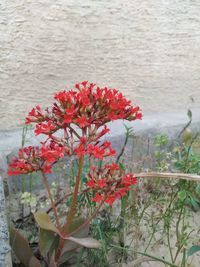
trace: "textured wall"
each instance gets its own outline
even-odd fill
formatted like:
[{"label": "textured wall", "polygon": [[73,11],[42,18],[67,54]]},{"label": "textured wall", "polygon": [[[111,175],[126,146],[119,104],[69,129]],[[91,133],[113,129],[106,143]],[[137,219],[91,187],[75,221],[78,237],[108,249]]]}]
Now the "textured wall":
[{"label": "textured wall", "polygon": [[102,0],[13,0],[0,0],[0,129],[4,129],[19,126],[27,111],[34,105],[38,103],[42,105],[47,105],[54,91],[62,89],[66,86],[71,86],[75,82],[87,79],[100,85],[106,85],[116,87],[122,91],[135,102],[140,104],[145,113],[172,111],[200,105],[200,0],[114,0],[110,1]]}]

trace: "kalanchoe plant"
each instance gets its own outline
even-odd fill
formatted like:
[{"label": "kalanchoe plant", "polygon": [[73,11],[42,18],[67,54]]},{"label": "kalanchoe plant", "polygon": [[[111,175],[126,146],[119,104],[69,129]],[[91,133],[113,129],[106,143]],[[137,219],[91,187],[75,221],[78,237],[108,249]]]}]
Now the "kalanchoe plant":
[{"label": "kalanchoe plant", "polygon": [[[76,214],[77,198],[80,191],[80,184],[84,161],[88,157],[90,161],[95,162],[99,160],[103,162],[104,158],[115,155],[115,150],[111,147],[111,143],[106,141],[101,141],[102,137],[109,132],[106,123],[120,119],[131,121],[142,118],[142,114],[138,106],[133,106],[117,89],[101,88],[92,83],[84,82],[76,84],[74,90],[57,92],[54,96],[55,101],[51,107],[44,110],[39,106],[37,106],[31,110],[26,118],[26,124],[35,123],[35,134],[38,135],[42,134],[47,136],[46,140],[42,142],[40,147],[35,147],[31,146],[20,149],[18,153],[18,157],[11,160],[9,167],[8,174],[13,175],[24,174],[41,171],[43,182],[49,197],[55,220],[55,226],[46,213],[42,212],[38,212],[34,214],[35,219],[39,226],[40,231],[39,236],[39,244],[40,252],[49,266],[58,266],[63,262],[66,257],[66,253],[70,252],[68,244],[73,242],[72,251],[77,245],[92,248],[97,248],[101,245],[97,240],[81,235],[81,229],[87,229],[89,224],[104,203],[112,205],[115,200],[125,196],[132,186],[136,184],[136,177],[130,173],[125,173],[118,164],[114,163],[93,164],[88,175],[87,181],[84,186],[87,191],[91,190],[94,194],[91,200],[97,203],[97,207],[91,217],[77,222]],[[67,156],[78,158],[78,168],[76,177],[74,177],[75,183],[71,203],[67,213],[65,223],[61,224],[58,211],[51,193],[46,174],[51,173],[53,165],[61,158]],[[29,253],[30,257],[23,260],[24,265],[31,266],[41,266],[32,253]],[[12,230],[16,237],[18,232]]]}]

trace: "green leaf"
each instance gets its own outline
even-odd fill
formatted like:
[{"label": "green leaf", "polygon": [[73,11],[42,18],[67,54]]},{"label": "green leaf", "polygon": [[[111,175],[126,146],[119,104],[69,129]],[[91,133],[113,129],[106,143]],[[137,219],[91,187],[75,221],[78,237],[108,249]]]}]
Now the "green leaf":
[{"label": "green leaf", "polygon": [[190,120],[192,119],[192,112],[189,108],[188,110],[187,115]]},{"label": "green leaf", "polygon": [[40,228],[51,231],[55,233],[59,234],[59,230],[53,225],[50,219],[50,218],[47,213],[43,212],[36,212],[35,214],[34,212],[34,217]]},{"label": "green leaf", "polygon": [[196,245],[194,245],[191,247],[190,248],[187,253],[188,256],[191,256],[195,253],[199,251],[200,251],[200,246]]},{"label": "green leaf", "polygon": [[190,199],[192,207],[195,211],[199,210],[199,206],[200,208],[199,203],[196,199],[195,199],[192,197]]},{"label": "green leaf", "polygon": [[200,194],[200,184],[198,184],[195,189],[196,192],[199,196]]},{"label": "green leaf", "polygon": [[47,230],[41,228],[40,230],[39,237],[39,249],[42,256],[45,257],[46,257],[48,253],[48,255],[52,255],[52,254],[57,248],[59,244],[60,237],[55,233],[51,231]]},{"label": "green leaf", "polygon": [[184,201],[187,196],[187,192],[184,190],[180,191],[178,193],[178,198],[182,201]]},{"label": "green leaf", "polygon": [[123,163],[119,163],[120,170],[121,169],[125,171],[125,167]]},{"label": "green leaf", "polygon": [[20,261],[22,263],[27,267],[41,267],[41,265],[39,261],[34,255],[31,249],[27,240],[21,235],[19,231],[12,226],[10,226],[10,244],[13,250]]},{"label": "green leaf", "polygon": [[[69,227],[69,233],[72,233],[73,232],[83,224],[85,223],[85,219],[81,217],[77,217],[73,218],[73,219]],[[88,235],[89,231],[89,225],[86,226],[82,228],[75,234],[72,236],[80,237],[84,237]],[[64,228],[63,229],[64,231]]]}]

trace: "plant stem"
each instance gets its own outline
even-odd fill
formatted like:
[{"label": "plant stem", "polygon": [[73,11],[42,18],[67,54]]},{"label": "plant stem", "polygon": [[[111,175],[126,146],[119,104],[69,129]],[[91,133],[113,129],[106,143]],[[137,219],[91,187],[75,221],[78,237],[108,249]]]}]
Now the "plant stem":
[{"label": "plant stem", "polygon": [[69,213],[67,217],[67,220],[63,228],[63,232],[64,234],[68,233],[70,225],[74,215],[76,207],[77,197],[79,192],[79,188],[81,177],[83,166],[84,160],[84,156],[81,156],[79,160],[78,173],[76,179],[76,181],[72,198],[72,201],[70,206]]},{"label": "plant stem", "polygon": [[[74,216],[76,207],[78,192],[79,194],[79,188],[81,177],[83,166],[84,160],[84,156],[81,156],[79,160],[78,171],[78,173],[76,179],[74,190],[72,198],[72,201],[70,205],[69,212],[65,225],[62,228],[61,234],[63,235],[68,234],[70,226]],[[58,248],[57,251],[56,256],[56,260],[57,262],[60,257],[64,246],[65,239],[60,239],[60,243]]]},{"label": "plant stem", "polygon": [[181,267],[185,267],[186,265],[186,250],[184,247],[183,251],[183,255],[182,260]]},{"label": "plant stem", "polygon": [[170,239],[170,226],[171,225],[167,226],[167,241],[169,250],[172,263],[174,263],[173,259],[173,255],[172,250]]},{"label": "plant stem", "polygon": [[176,231],[177,245],[178,247],[175,255],[174,260],[171,261],[174,263],[175,263],[179,253],[182,247],[182,245],[180,241],[179,227],[181,220],[182,215],[184,207],[184,206],[183,202],[179,213],[179,214],[176,224]]},{"label": "plant stem", "polygon": [[75,136],[79,139],[82,137],[70,126],[67,127],[72,131],[70,132],[73,132]]},{"label": "plant stem", "polygon": [[117,249],[124,250],[128,250],[133,252],[133,251],[138,254],[152,259],[152,260],[164,263],[164,264],[169,266],[172,267],[178,267],[178,266],[167,261],[166,261],[163,259],[149,254],[136,251],[136,250],[131,249],[122,247],[116,245],[112,245],[111,243],[111,247],[113,247]]},{"label": "plant stem", "polygon": [[155,260],[156,261],[164,263],[164,264],[169,266],[172,267],[178,267],[178,266],[174,264],[167,261],[165,261],[165,260],[155,256],[145,253],[136,252],[138,253],[138,254],[149,257],[150,258]]},{"label": "plant stem", "polygon": [[61,230],[61,226],[59,220],[58,213],[56,208],[55,203],[53,199],[53,196],[52,196],[50,188],[48,182],[47,178],[42,172],[43,183],[45,187],[46,191],[47,189],[48,196],[50,200],[52,209],[54,213],[56,224],[57,228],[60,230]]},{"label": "plant stem", "polygon": [[131,133],[132,133],[132,128],[127,128],[129,127],[125,126],[126,130],[126,134],[124,143],[122,148],[118,156],[117,155],[116,163],[118,163],[121,157],[124,153],[125,149],[127,145],[127,143]]}]

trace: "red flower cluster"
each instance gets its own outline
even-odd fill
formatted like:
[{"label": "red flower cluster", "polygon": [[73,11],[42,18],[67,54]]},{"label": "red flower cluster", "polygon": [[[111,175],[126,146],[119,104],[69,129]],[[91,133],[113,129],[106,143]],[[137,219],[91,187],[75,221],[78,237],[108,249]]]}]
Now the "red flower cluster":
[{"label": "red flower cluster", "polygon": [[96,130],[107,122],[120,119],[133,120],[140,119],[142,118],[142,114],[138,106],[134,107],[131,105],[131,101],[128,101],[120,92],[115,89],[104,88],[100,88],[88,82],[83,82],[75,85],[77,91],[73,90],[57,92],[54,97],[57,102],[53,104],[52,108],[48,109],[44,112],[39,106],[37,106],[31,110],[26,118],[26,123],[37,123],[35,131],[36,135],[41,134],[51,134],[60,129],[66,128],[73,124],[77,125],[80,128],[86,130],[87,128],[91,131],[92,124]]},{"label": "red flower cluster", "polygon": [[51,173],[51,171],[53,164],[57,162],[61,157],[62,159],[66,153],[67,155],[67,151],[65,147],[61,145],[56,144],[54,141],[51,141],[50,144],[46,145],[43,142],[41,147],[35,147],[31,146],[23,148],[18,151],[18,158],[13,158],[10,163],[9,166],[8,175],[14,175],[25,174],[40,171],[44,173]]},{"label": "red flower cluster", "polygon": [[8,175],[14,175],[25,174],[34,172],[38,171],[42,171],[44,173],[48,173],[50,169],[50,167],[48,164],[44,164],[44,160],[40,157],[40,151],[39,147],[35,147],[29,146],[30,147],[26,147],[19,150],[18,154],[18,158],[14,158],[12,159],[10,164],[9,165]]},{"label": "red flower cluster", "polygon": [[[110,142],[101,142],[100,138],[109,132],[106,123],[120,119],[124,119],[130,121],[143,118],[139,106],[133,106],[117,89],[101,88],[86,81],[75,85],[75,90],[57,92],[54,96],[55,101],[51,107],[44,110],[39,106],[37,106],[31,110],[26,118],[26,124],[35,123],[35,135],[43,134],[47,135],[47,140],[43,143],[41,143],[41,147],[34,147],[30,146],[19,150],[18,157],[13,159],[10,164],[8,174],[13,175],[24,174],[36,171],[40,171],[44,173],[50,173],[53,165],[61,158],[66,155],[70,156],[74,155],[79,158],[86,156],[102,160],[106,157],[115,155],[115,151],[111,146]],[[136,183],[136,178],[130,174],[126,175],[115,163],[104,166],[104,170],[93,170],[93,175],[89,174],[89,180],[87,184],[88,187],[97,191],[93,201],[100,202],[105,196],[107,204],[112,204],[114,200],[126,194],[132,185]]]},{"label": "red flower cluster", "polygon": [[109,142],[105,142],[100,145],[88,144],[87,146],[82,142],[80,142],[78,146],[73,150],[79,159],[82,155],[86,155],[87,154],[94,157],[94,158],[98,158],[99,160],[103,160],[104,157],[113,156],[117,153],[116,152],[115,150],[111,148],[111,143]]},{"label": "red flower cluster", "polygon": [[87,185],[88,187],[93,189],[96,193],[95,192],[95,196],[92,200],[95,202],[100,202],[104,199],[106,204],[112,205],[115,200],[120,198],[127,194],[127,193],[131,188],[131,187],[137,183],[137,181],[136,177],[132,174],[125,174],[123,170],[117,164],[113,163],[112,164],[106,165],[102,168],[97,170],[96,168],[93,168],[91,172],[88,175],[89,181],[88,179]]}]

